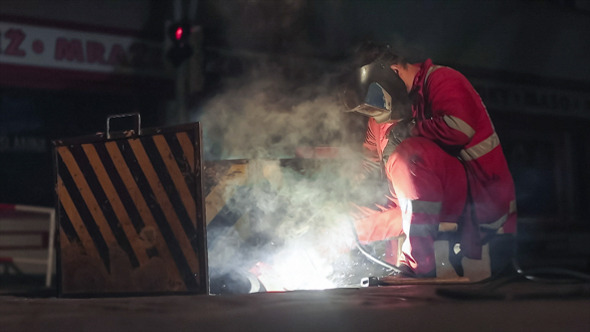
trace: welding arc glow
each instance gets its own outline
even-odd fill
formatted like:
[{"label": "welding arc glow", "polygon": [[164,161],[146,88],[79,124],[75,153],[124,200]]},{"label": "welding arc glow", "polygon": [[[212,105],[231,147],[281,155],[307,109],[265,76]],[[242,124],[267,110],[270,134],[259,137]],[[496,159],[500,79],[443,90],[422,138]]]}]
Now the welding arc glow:
[{"label": "welding arc glow", "polygon": [[[258,269],[257,276],[267,291],[313,290],[329,289],[339,287],[334,278],[334,262],[337,257],[342,257],[343,253],[349,250],[354,242],[353,235],[348,228],[348,222],[337,214],[327,213],[319,217],[332,219],[340,221],[322,230],[315,228],[307,234],[292,240],[281,250],[275,254],[269,264]],[[311,219],[318,217],[317,212]]]},{"label": "welding arc glow", "polygon": [[278,253],[275,257],[276,263],[264,270],[263,269],[258,277],[264,285],[267,291],[278,291],[299,290],[303,289],[310,290],[317,290],[335,288],[336,286],[328,277],[332,272],[332,268],[325,258],[320,256],[317,252],[307,247],[296,248],[294,247]]}]

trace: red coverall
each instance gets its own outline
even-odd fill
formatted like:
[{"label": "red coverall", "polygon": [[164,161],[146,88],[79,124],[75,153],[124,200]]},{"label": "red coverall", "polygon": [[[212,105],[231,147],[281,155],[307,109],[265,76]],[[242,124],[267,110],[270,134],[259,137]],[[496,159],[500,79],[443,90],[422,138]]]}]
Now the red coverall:
[{"label": "red coverall", "polygon": [[[364,243],[383,240],[404,234],[406,238],[402,246],[402,256],[396,259],[399,263],[407,265],[418,275],[432,275],[435,269],[434,240],[438,230],[459,224],[461,232],[461,250],[466,257],[477,259],[481,258],[481,240],[484,232],[511,233],[516,232],[516,207],[513,181],[498,138],[486,109],[477,93],[465,77],[451,68],[433,65],[430,59],[423,63],[414,80],[410,95],[413,101],[412,112],[416,123],[409,138],[400,143],[392,154],[384,161],[383,151],[388,141],[389,131],[394,127],[392,123],[378,124],[372,117],[369,121],[364,145],[367,160],[373,163],[382,163],[392,196],[389,204],[378,211],[362,208],[361,215],[355,222],[359,240]],[[397,240],[392,240],[387,257],[397,256],[391,251],[397,251]]]}]

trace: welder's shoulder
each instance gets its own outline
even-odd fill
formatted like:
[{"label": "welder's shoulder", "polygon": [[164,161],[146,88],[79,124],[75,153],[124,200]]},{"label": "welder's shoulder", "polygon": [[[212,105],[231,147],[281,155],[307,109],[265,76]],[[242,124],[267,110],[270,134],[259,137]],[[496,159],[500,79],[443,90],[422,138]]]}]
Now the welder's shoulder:
[{"label": "welder's shoulder", "polygon": [[451,67],[440,65],[435,65],[428,76],[428,82],[439,83],[442,81],[449,80],[453,81],[454,80],[460,81],[466,79],[464,75],[458,71]]},{"label": "welder's shoulder", "polygon": [[439,66],[431,72],[427,79],[426,85],[428,89],[433,90],[437,90],[441,89],[445,90],[450,89],[463,88],[471,85],[470,84],[464,75],[458,71],[450,67],[444,66]]}]

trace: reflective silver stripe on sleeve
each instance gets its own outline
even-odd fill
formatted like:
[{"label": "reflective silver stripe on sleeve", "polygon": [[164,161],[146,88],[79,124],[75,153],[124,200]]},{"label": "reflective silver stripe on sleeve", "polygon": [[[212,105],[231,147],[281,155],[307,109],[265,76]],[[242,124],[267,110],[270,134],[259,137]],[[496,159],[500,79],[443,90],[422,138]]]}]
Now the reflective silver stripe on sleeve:
[{"label": "reflective silver stripe on sleeve", "polygon": [[487,224],[480,224],[480,228],[482,229],[489,230],[499,230],[507,220],[509,215],[516,212],[516,200],[512,200],[509,205],[509,209],[508,213],[504,215],[500,218],[497,220],[491,223]]},{"label": "reflective silver stripe on sleeve", "polygon": [[432,65],[428,70],[426,76],[425,74],[424,82],[423,84],[425,85],[427,81],[427,80],[431,73],[440,68],[444,66],[438,65]]},{"label": "reflective silver stripe on sleeve", "polygon": [[475,130],[468,124],[464,121],[456,117],[452,116],[444,115],[443,119],[447,125],[451,128],[455,129],[463,133],[471,139],[475,133]]},{"label": "reflective silver stripe on sleeve", "polygon": [[439,222],[438,231],[441,232],[454,232],[458,230],[458,225],[457,223],[445,222],[441,222],[440,224]]},{"label": "reflective silver stripe on sleeve", "polygon": [[410,227],[409,236],[414,237],[420,237],[433,236],[435,235],[438,228],[438,225],[421,224],[411,224]]},{"label": "reflective silver stripe on sleeve", "polygon": [[422,213],[432,215],[439,215],[442,207],[442,202],[433,202],[417,200],[412,200],[409,202],[411,205],[411,209],[412,213]]},{"label": "reflective silver stripe on sleeve", "polygon": [[510,203],[509,210],[509,214],[516,213],[517,211],[517,207],[516,200],[512,200]]},{"label": "reflective silver stripe on sleeve", "polygon": [[484,140],[477,144],[469,148],[460,151],[460,155],[463,160],[473,160],[478,158],[482,156],[491,151],[500,144],[498,135],[494,131],[494,133]]}]

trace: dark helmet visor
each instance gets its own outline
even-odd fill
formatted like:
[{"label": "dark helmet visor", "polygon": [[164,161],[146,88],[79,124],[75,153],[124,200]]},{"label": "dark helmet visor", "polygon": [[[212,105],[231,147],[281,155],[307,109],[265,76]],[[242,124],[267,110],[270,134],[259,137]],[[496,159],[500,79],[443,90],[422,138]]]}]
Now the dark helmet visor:
[{"label": "dark helmet visor", "polygon": [[354,108],[347,110],[350,112],[356,112],[375,118],[379,122],[383,122],[389,120],[391,109],[391,96],[382,88],[380,84],[376,82],[372,82],[368,87],[366,96],[364,102]]},{"label": "dark helmet visor", "polygon": [[348,86],[344,92],[344,103],[348,112],[357,112],[374,118],[379,123],[391,120],[398,120],[407,117],[411,112],[408,96],[403,81],[388,67],[380,63],[372,63],[359,68],[351,77]]}]

